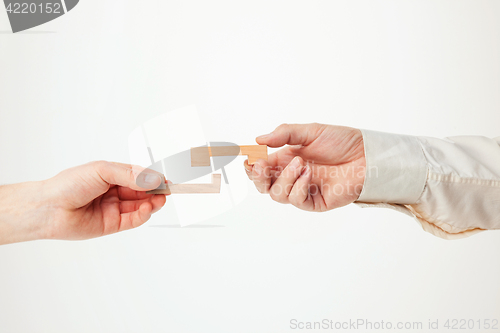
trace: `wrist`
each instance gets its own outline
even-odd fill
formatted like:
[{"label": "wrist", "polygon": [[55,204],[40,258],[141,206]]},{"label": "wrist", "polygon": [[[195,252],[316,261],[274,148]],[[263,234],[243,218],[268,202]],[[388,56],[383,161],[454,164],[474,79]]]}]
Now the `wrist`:
[{"label": "wrist", "polygon": [[358,200],[362,193],[365,182],[367,163],[365,151],[365,146],[363,134],[360,129],[352,129],[352,141],[352,148],[350,152],[351,160],[349,167],[353,169],[348,180],[349,188],[349,196],[350,202],[354,202]]},{"label": "wrist", "polygon": [[357,174],[356,175],[354,189],[355,196],[353,201],[357,201],[363,191],[363,188],[365,183],[366,171],[367,167],[366,162],[366,158],[363,156],[357,160],[358,166],[357,164],[356,170],[358,170]]},{"label": "wrist", "polygon": [[0,244],[6,244],[46,238],[47,230],[49,205],[43,200],[44,182],[28,182],[24,183],[0,186]]}]

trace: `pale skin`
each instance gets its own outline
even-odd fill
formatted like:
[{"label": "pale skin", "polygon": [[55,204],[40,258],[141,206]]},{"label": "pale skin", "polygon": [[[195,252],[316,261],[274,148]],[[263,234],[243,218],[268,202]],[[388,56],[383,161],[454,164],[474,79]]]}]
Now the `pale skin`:
[{"label": "pale skin", "polygon": [[[146,194],[146,190],[155,189],[166,179],[155,171],[119,163],[99,161],[68,169],[47,180],[0,186],[0,245],[39,239],[83,240],[106,235],[138,227],[150,219],[151,215],[161,209],[166,201],[166,196]],[[270,195],[273,200],[285,204],[291,204],[302,210],[321,212],[344,206],[355,201],[360,195],[364,180],[366,163],[361,131],[353,128],[318,124],[294,125],[283,124],[271,133],[257,138],[257,143],[275,147],[285,147],[270,155],[268,161],[258,160],[252,167],[245,161],[245,170],[259,191]]]},{"label": "pale skin", "polygon": [[[144,223],[166,203],[166,196],[145,194],[147,190],[157,188],[165,178],[156,172],[137,168],[124,164],[100,161],[68,169],[48,180],[10,185],[0,186],[0,244],[5,244],[40,239],[80,240],[102,236],[137,227]],[[139,187],[138,183],[148,188]]]},{"label": "pale skin", "polygon": [[257,143],[267,145],[274,148],[287,146],[270,155],[267,161],[260,159],[252,167],[245,160],[245,168],[249,179],[253,181],[257,189],[262,193],[269,194],[274,201],[285,204],[291,204],[302,210],[321,212],[344,206],[357,200],[363,187],[366,165],[362,133],[357,129],[347,127],[318,124],[282,124],[271,133],[257,138]]}]

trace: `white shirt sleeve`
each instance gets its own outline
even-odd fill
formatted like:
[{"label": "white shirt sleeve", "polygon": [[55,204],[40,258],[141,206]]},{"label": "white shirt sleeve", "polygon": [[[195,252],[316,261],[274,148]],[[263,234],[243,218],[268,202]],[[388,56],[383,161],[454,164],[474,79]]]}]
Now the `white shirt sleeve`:
[{"label": "white shirt sleeve", "polygon": [[423,229],[437,236],[447,239],[467,237],[483,230],[500,229],[500,138],[493,139],[477,136],[464,136],[441,139],[393,134],[366,130],[362,130],[364,142],[366,162],[366,175],[362,192],[356,203],[363,207],[372,206],[392,208],[412,216],[420,223]]}]

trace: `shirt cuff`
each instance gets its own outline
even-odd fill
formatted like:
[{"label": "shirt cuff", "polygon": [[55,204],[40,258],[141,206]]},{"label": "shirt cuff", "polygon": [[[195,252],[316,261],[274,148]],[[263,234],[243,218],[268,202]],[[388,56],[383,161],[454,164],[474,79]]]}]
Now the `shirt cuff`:
[{"label": "shirt cuff", "polygon": [[366,171],[364,183],[362,191],[357,201],[360,202],[379,202],[401,204],[414,204],[418,200],[422,193],[426,182],[427,174],[427,163],[421,147],[417,137],[405,135],[386,133],[362,129],[365,153],[366,165]]}]

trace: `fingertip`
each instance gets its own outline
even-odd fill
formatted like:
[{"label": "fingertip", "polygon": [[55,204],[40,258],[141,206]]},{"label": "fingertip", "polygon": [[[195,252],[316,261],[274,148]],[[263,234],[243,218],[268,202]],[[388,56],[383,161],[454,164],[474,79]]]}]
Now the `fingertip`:
[{"label": "fingertip", "polygon": [[244,164],[244,167],[247,173],[252,171],[253,166],[252,166],[248,164],[248,160],[249,159],[245,160],[243,164]]},{"label": "fingertip", "polygon": [[264,173],[264,168],[259,159],[252,167],[252,175],[257,176],[255,177],[260,178]]},{"label": "fingertip", "polygon": [[270,176],[266,173],[269,173],[269,165],[267,161],[263,159],[259,159],[254,163],[252,167],[251,172],[247,173],[249,178],[253,181],[255,185],[259,192],[263,193],[267,193],[269,186],[270,180]]},{"label": "fingertip", "polygon": [[152,206],[153,204],[152,214],[156,213],[157,212],[165,205],[166,201],[166,195],[164,194],[156,194],[151,200]]},{"label": "fingertip", "polygon": [[274,131],[267,134],[261,135],[256,138],[256,142],[257,140],[260,141],[265,141],[269,139],[274,133],[274,132]]},{"label": "fingertip", "polygon": [[303,169],[300,175],[294,185],[290,193],[289,198],[290,203],[300,209],[306,210],[310,210],[311,203],[310,198],[309,192],[309,188],[312,178],[312,171],[310,166],[306,165]]},{"label": "fingertip", "polygon": [[138,175],[136,179],[136,183],[139,187],[147,190],[154,189],[161,185],[164,180],[164,176],[157,173],[146,172],[142,172],[142,173]]},{"label": "fingertip", "polygon": [[270,139],[271,134],[266,135],[260,136],[256,138],[256,143],[260,145],[266,145],[269,141],[269,137]]},{"label": "fingertip", "polygon": [[304,168],[304,159],[300,156],[296,156],[295,159],[297,159],[298,163],[300,167]]},{"label": "fingertip", "polygon": [[161,202],[165,203],[166,201],[166,196],[171,194],[155,194],[152,199],[159,200],[159,202]]},{"label": "fingertip", "polygon": [[[160,200],[162,208],[165,205],[166,201],[167,197],[166,199],[167,195],[165,194],[160,194],[158,195],[161,200]],[[168,195],[170,195],[169,193]]]}]

